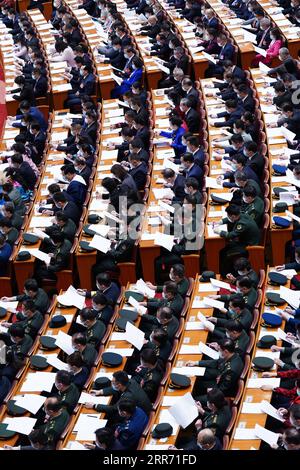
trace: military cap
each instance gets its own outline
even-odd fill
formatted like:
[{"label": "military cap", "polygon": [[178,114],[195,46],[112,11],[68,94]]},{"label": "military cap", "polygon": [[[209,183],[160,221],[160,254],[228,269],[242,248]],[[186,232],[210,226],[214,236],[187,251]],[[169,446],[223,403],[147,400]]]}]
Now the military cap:
[{"label": "military cap", "polygon": [[258,348],[267,349],[271,348],[271,346],[276,345],[277,341],[275,337],[271,335],[265,335],[261,337],[261,338],[257,343]]},{"label": "military cap", "polygon": [[215,195],[216,194],[211,194],[211,203],[214,204],[227,204],[228,202],[228,200],[222,199],[222,198]]},{"label": "military cap", "polygon": [[96,249],[90,246],[89,242],[85,241],[80,241],[79,245],[82,251],[91,252],[96,250]]},{"label": "military cap", "polygon": [[91,225],[87,224],[83,226],[83,232],[87,235],[91,237],[93,237],[96,233],[95,231],[89,228],[90,226]]},{"label": "military cap", "polygon": [[88,223],[91,224],[97,224],[100,220],[100,216],[97,214],[89,214],[88,217]]},{"label": "military cap", "polygon": [[152,437],[156,439],[166,438],[172,435],[173,431],[173,427],[168,423],[161,423],[157,425],[156,426],[152,432]]},{"label": "military cap", "polygon": [[139,315],[137,314],[139,313],[133,310],[121,309],[119,312],[119,314],[121,318],[125,318],[131,321],[132,322],[136,321]]},{"label": "military cap", "polygon": [[144,295],[140,293],[135,291],[127,290],[124,295],[127,300],[130,298],[128,297],[133,297],[136,301],[141,302],[144,300]]},{"label": "military cap", "polygon": [[31,254],[27,251],[20,251],[16,258],[17,261],[26,261],[30,259],[31,259]]},{"label": "military cap", "polygon": [[282,323],[282,318],[278,315],[277,315],[270,313],[263,313],[262,316],[262,321],[263,319],[262,326],[271,327],[276,327],[281,325]]},{"label": "military cap", "polygon": [[275,198],[279,199],[280,193],[283,192],[288,192],[286,191],[288,190],[283,187],[275,187],[274,186],[273,191]]},{"label": "military cap", "polygon": [[273,218],[273,222],[277,228],[287,228],[291,225],[291,221],[290,221],[283,217],[278,216],[274,216]]},{"label": "military cap", "polygon": [[133,322],[127,318],[118,318],[116,321],[116,331],[121,332],[125,332],[126,330],[126,326],[127,322],[131,323],[132,324]]},{"label": "military cap", "polygon": [[52,350],[57,349],[57,347],[55,343],[56,339],[51,336],[41,336],[39,341],[43,349],[47,349]]},{"label": "military cap", "polygon": [[2,318],[6,316],[7,312],[7,310],[5,308],[1,307],[0,308],[0,318]]},{"label": "military cap", "polygon": [[273,166],[272,164],[273,174],[276,176],[286,175],[287,166],[281,166],[283,165],[274,164]]},{"label": "military cap", "polygon": [[23,236],[23,240],[24,244],[29,244],[29,245],[37,243],[39,241],[39,237],[31,233],[24,233]]},{"label": "military cap", "polygon": [[255,357],[252,362],[255,369],[261,371],[270,370],[274,365],[274,360],[268,357],[264,357],[263,356],[259,357]]},{"label": "military cap", "polygon": [[8,414],[12,416],[21,416],[26,413],[27,410],[23,408],[16,405],[15,404],[15,400],[9,400],[6,405]]},{"label": "military cap", "polygon": [[212,271],[203,271],[201,276],[200,278],[200,282],[209,282],[211,278],[215,279],[216,278],[216,274]]},{"label": "military cap", "polygon": [[108,352],[104,352],[102,355],[102,361],[103,365],[110,367],[117,367],[121,365],[122,363],[123,358],[120,354]]},{"label": "military cap", "polygon": [[0,439],[3,440],[9,439],[15,436],[16,434],[16,432],[15,431],[11,431],[7,429],[8,425],[9,424],[1,423],[0,424]]},{"label": "military cap", "polygon": [[269,284],[276,285],[280,285],[284,286],[287,282],[287,278],[285,275],[275,272],[270,272],[268,276],[269,278]]},{"label": "military cap", "polygon": [[182,389],[187,388],[190,386],[191,382],[190,377],[183,375],[175,373],[171,373],[170,378],[170,382],[169,387],[171,388]]},{"label": "military cap", "polygon": [[279,294],[271,292],[267,292],[266,295],[267,301],[267,305],[283,305],[287,302],[285,300],[281,298]]},{"label": "military cap", "polygon": [[33,369],[41,370],[46,369],[49,365],[47,361],[46,357],[45,357],[41,355],[34,355],[30,357],[30,367]]},{"label": "military cap", "polygon": [[288,207],[287,203],[283,202],[278,202],[273,209],[274,214],[275,213],[279,213],[284,212],[288,209]]},{"label": "military cap", "polygon": [[53,316],[49,324],[50,327],[53,328],[58,328],[64,326],[67,322],[65,317],[61,315],[57,315]]},{"label": "military cap", "polygon": [[106,388],[111,386],[111,381],[109,378],[105,377],[100,377],[96,379],[93,385],[93,388],[97,390],[102,390],[100,389]]}]

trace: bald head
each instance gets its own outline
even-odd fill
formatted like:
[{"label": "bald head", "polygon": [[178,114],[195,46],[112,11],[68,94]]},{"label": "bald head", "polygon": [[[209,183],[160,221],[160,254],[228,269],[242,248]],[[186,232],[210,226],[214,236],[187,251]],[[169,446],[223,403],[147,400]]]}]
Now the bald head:
[{"label": "bald head", "polygon": [[215,445],[216,439],[214,432],[211,429],[207,428],[206,429],[202,429],[198,434],[197,441],[198,443],[202,448],[209,449]]},{"label": "bald head", "polygon": [[148,18],[148,21],[150,25],[155,25],[157,21],[157,20],[156,16],[152,15]]},{"label": "bald head", "polygon": [[270,20],[268,19],[270,18],[264,18],[260,20],[260,25],[263,30],[265,30],[269,28],[271,24]]},{"label": "bald head", "polygon": [[279,53],[279,58],[282,62],[283,61],[287,58],[288,58],[290,54],[289,55],[289,51],[288,49],[284,47],[285,48],[280,48]]}]

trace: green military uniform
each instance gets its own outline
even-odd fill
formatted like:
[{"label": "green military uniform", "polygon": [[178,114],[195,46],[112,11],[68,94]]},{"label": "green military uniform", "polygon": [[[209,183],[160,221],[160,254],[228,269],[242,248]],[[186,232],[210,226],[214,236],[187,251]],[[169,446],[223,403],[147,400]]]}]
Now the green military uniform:
[{"label": "green military uniform", "polygon": [[19,231],[14,227],[11,227],[11,228],[6,235],[6,240],[12,247],[16,241],[17,240],[19,235]]},{"label": "green military uniform", "polygon": [[138,367],[134,374],[132,375],[132,379],[136,381],[142,388],[148,396],[151,402],[156,401],[158,389],[163,376],[163,373],[155,367],[154,368]]},{"label": "green military uniform", "polygon": [[159,308],[163,307],[167,307],[171,308],[174,314],[177,318],[179,318],[184,304],[184,300],[183,299],[179,293],[178,292],[172,300],[168,300],[164,298],[162,299],[158,299],[154,298],[147,301],[147,307],[150,311],[154,312],[158,310]]},{"label": "green military uniform", "polygon": [[64,240],[62,244],[58,246],[55,246],[53,253],[54,256],[52,257],[49,265],[47,269],[51,272],[55,272],[60,271],[68,267],[70,256],[70,252],[72,247],[72,243],[68,240]]},{"label": "green military uniform", "polygon": [[[45,314],[50,304],[49,299],[47,294],[43,289],[39,288],[38,289],[37,294],[33,297],[29,297],[28,295],[24,294],[23,294],[16,296],[16,299],[21,302],[25,300],[33,300],[36,309],[43,314]],[[17,314],[18,319],[20,314]]]},{"label": "green military uniform", "polygon": [[32,337],[31,338],[35,339],[39,330],[43,324],[44,320],[43,315],[39,312],[37,311],[36,310],[31,318],[22,317],[25,319],[17,322],[17,325],[21,326],[25,329],[25,334],[26,334]]},{"label": "green military uniform", "polygon": [[[257,290],[253,287],[252,287],[247,294],[243,294],[243,298],[245,302],[247,307],[251,310],[253,310],[254,307],[257,299]],[[229,303],[229,301],[235,298],[236,298],[237,293],[232,293],[234,294],[225,295],[221,295],[219,300]]]},{"label": "green military uniform", "polygon": [[89,369],[93,367],[94,364],[97,356],[97,352],[94,346],[93,345],[88,343],[82,352],[82,356],[85,363],[85,364]]},{"label": "green military uniform", "polygon": [[255,221],[258,226],[261,224],[263,215],[264,213],[264,202],[260,197],[256,196],[253,201],[252,203],[248,204],[243,202],[241,206],[241,212],[248,215]]},{"label": "green military uniform", "polygon": [[73,383],[69,384],[71,385],[64,391],[59,391],[58,389],[54,395],[55,396],[61,397],[63,404],[67,410],[70,415],[73,411],[78,402],[80,396],[80,392],[76,385]]},{"label": "green military uniform", "polygon": [[245,308],[240,312],[242,313],[238,314],[234,312],[227,311],[227,313],[226,314],[222,314],[222,317],[217,317],[216,327],[214,331],[214,334],[216,334],[216,330],[220,328],[226,328],[228,321],[232,320],[236,320],[240,322],[245,330],[247,331],[249,330],[252,323],[252,316],[249,310]]},{"label": "green military uniform", "polygon": [[49,420],[38,428],[47,436],[48,440],[48,444],[50,448],[54,449],[60,436],[66,427],[68,423],[70,417],[68,413],[65,409],[62,409],[60,414],[58,416],[50,418]]},{"label": "green military uniform", "polygon": [[165,331],[166,331],[170,340],[173,341],[175,335],[177,330],[178,330],[179,322],[177,318],[173,316],[169,322],[167,324],[163,325],[159,322],[155,315],[150,315],[146,314],[142,316],[141,322],[139,327],[145,334],[146,339],[148,339],[151,334],[152,331],[156,328],[161,328]]},{"label": "green military uniform", "polygon": [[[244,366],[241,357],[236,352],[227,360],[222,359],[214,360],[200,360],[198,365],[206,368],[205,374],[200,380],[199,387],[201,391],[200,393],[206,393],[207,388],[216,387],[220,389],[224,393],[225,397],[230,397],[235,395],[237,383]],[[205,404],[207,399],[206,395],[199,398],[200,402]]]},{"label": "green military uniform", "polygon": [[241,356],[243,357],[246,353],[247,348],[249,343],[249,337],[245,330],[243,330],[238,338],[234,341],[235,347],[235,352]]},{"label": "green military uniform", "polygon": [[53,231],[54,228],[58,230],[64,234],[66,239],[72,242],[73,244],[74,239],[77,229],[76,225],[72,219],[68,219],[64,226],[60,226],[57,224],[48,228],[46,228],[45,233],[46,233],[50,236]]},{"label": "green military uniform", "polygon": [[24,364],[25,358],[28,352],[32,346],[33,342],[32,338],[28,335],[25,334],[24,338],[19,342],[11,345],[7,347],[6,352],[6,357],[7,363],[13,367],[13,368],[17,369],[21,368]]},{"label": "green military uniform", "polygon": [[255,245],[259,245],[261,237],[260,231],[256,223],[249,215],[241,213],[239,219],[233,224],[226,218],[222,220],[222,224],[229,224],[229,232],[221,231],[219,235],[230,242],[219,252],[220,266],[220,274],[224,277],[230,272],[232,271],[232,261],[235,256],[246,256],[245,249],[248,245],[254,246]]},{"label": "green military uniform", "polygon": [[[189,288],[189,281],[187,278],[183,278],[183,279],[178,282],[180,283],[177,283],[178,293],[183,297],[185,297],[187,292]],[[163,286],[157,286],[157,290],[156,291],[157,293],[161,293],[163,290]]]},{"label": "green military uniform", "polygon": [[23,224],[23,218],[20,214],[15,212],[11,218],[10,221],[11,219],[12,226],[16,228],[18,230],[20,230]]},{"label": "green military uniform", "polygon": [[202,419],[202,428],[208,428],[213,429],[217,437],[221,439],[224,435],[231,418],[231,414],[230,407],[227,405],[222,408],[214,412],[209,411],[204,413],[205,414],[199,417]]},{"label": "green military uniform", "polygon": [[86,329],[86,335],[88,343],[92,344],[93,346],[98,347],[99,344],[105,333],[106,329],[106,327],[104,323],[99,320],[96,320],[96,321],[91,327]]}]

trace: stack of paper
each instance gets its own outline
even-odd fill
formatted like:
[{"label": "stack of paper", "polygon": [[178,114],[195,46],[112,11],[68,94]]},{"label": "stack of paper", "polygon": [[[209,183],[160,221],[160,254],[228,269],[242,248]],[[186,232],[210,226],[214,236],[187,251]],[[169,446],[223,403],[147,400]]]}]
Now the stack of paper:
[{"label": "stack of paper", "polygon": [[37,372],[33,373],[29,373],[27,374],[24,382],[20,391],[23,392],[38,392],[45,391],[50,392],[54,383],[56,374],[49,372]]},{"label": "stack of paper", "polygon": [[191,394],[192,393],[187,393],[182,397],[168,410],[171,416],[173,416],[176,421],[179,425],[185,429],[188,425],[192,423],[198,416],[198,410],[196,406],[195,402]]},{"label": "stack of paper", "polygon": [[59,331],[59,332],[56,339],[55,344],[62,349],[65,353],[69,355],[73,353],[74,351],[74,349],[72,345],[72,337],[62,331]]},{"label": "stack of paper", "polygon": [[67,290],[67,291],[57,297],[57,301],[63,305],[68,306],[74,306],[78,308],[79,309],[83,309],[85,304],[85,297],[80,295],[75,288],[71,285]]}]

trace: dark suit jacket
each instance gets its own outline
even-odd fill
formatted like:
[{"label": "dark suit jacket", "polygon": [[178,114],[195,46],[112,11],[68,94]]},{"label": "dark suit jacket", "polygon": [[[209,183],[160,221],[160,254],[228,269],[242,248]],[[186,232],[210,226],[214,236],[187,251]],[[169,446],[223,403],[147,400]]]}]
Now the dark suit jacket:
[{"label": "dark suit jacket", "polygon": [[43,76],[40,76],[38,80],[36,80],[33,89],[35,98],[41,97],[45,97],[47,93],[48,85],[47,78]]},{"label": "dark suit jacket", "polygon": [[74,202],[75,203],[80,207],[81,207],[85,200],[86,195],[87,191],[87,186],[82,184],[82,183],[72,180],[69,184],[67,189],[67,193],[71,196]]},{"label": "dark suit jacket", "polygon": [[135,182],[138,190],[142,190],[145,188],[146,178],[147,173],[148,169],[146,164],[143,160],[140,165],[130,170],[129,173],[131,175]]},{"label": "dark suit jacket", "polygon": [[190,108],[187,112],[184,117],[185,122],[186,122],[189,132],[196,133],[200,132],[199,131],[200,123],[200,116],[198,112],[192,108]]}]

